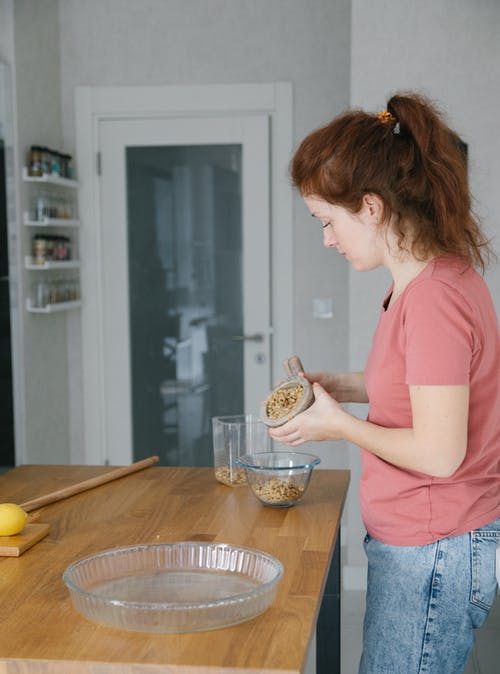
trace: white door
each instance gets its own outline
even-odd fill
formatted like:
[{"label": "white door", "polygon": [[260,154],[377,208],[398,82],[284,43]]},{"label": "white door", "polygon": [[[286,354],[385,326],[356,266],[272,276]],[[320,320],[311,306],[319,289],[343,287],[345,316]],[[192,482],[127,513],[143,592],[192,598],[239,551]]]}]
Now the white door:
[{"label": "white door", "polygon": [[110,464],[122,464],[158,453],[163,463],[174,465],[211,465],[211,416],[257,411],[271,383],[270,275],[269,117],[264,114],[244,116],[179,117],[100,120],[97,131],[100,156],[100,224],[103,356],[102,371],[106,453]]}]

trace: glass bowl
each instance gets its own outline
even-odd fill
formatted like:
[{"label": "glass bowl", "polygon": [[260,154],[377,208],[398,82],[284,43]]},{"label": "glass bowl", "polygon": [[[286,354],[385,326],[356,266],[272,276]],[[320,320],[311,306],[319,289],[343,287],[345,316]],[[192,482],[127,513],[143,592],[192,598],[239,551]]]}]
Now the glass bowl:
[{"label": "glass bowl", "polygon": [[320,458],[312,454],[286,451],[276,451],[272,452],[263,452],[243,455],[236,461],[245,468],[248,483],[256,497],[266,506],[279,507],[288,507],[297,503],[304,495],[309,484],[313,468],[320,463]]},{"label": "glass bowl", "polygon": [[152,544],[108,550],[76,562],[66,568],[63,579],[69,590],[75,609],[85,617],[97,623],[128,631],[174,633],[216,629],[244,622],[264,612],[274,600],[278,584],[283,574],[283,566],[279,560],[263,552],[216,543],[182,542],[169,544]]}]

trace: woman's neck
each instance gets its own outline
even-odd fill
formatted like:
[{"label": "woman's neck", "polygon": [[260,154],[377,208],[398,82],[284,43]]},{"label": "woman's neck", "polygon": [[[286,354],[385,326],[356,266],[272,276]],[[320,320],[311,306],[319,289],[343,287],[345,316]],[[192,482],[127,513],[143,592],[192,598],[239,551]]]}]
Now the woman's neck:
[{"label": "woman's neck", "polygon": [[[408,248],[402,250],[400,246],[400,240],[394,229],[390,223],[384,233],[385,250],[384,257],[384,265],[392,275],[393,283],[393,289],[391,295],[388,299],[386,308],[392,305],[404,291],[408,284],[415,279],[434,257],[432,254],[424,259],[417,259],[411,252],[411,241],[406,241]],[[405,228],[411,230],[411,226]]]},{"label": "woman's neck", "polygon": [[388,267],[393,279],[393,289],[389,300],[387,304],[387,308],[392,305],[403,292],[409,283],[415,279],[433,258],[431,257],[425,260],[418,260],[409,256],[407,260],[395,260],[394,257]]}]

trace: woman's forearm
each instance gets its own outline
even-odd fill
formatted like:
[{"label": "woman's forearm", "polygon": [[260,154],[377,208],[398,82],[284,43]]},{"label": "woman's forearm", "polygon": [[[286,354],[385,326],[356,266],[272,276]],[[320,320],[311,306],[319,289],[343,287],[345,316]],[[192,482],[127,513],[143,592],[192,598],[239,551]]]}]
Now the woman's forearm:
[{"label": "woman's forearm", "polygon": [[305,376],[311,383],[317,382],[337,401],[343,403],[348,403],[352,402],[359,403],[368,403],[368,398],[364,382],[364,376],[363,372],[344,373],[329,373],[319,372],[317,373],[306,373]]},{"label": "woman's forearm", "polygon": [[468,387],[464,386],[451,386],[447,387],[410,387],[413,406],[413,428],[387,428],[358,418],[346,412],[341,422],[343,436],[351,442],[371,452],[380,458],[398,467],[428,474],[437,477],[450,477],[461,464],[465,456],[467,445]]},{"label": "woman's forearm", "polygon": [[364,372],[352,372],[354,373],[337,374],[333,375],[338,383],[336,387],[340,397],[334,396],[340,402],[367,403],[369,402],[364,380]]},{"label": "woman's forearm", "polygon": [[350,442],[372,453],[385,461],[401,468],[425,473],[429,472],[430,467],[428,458],[422,452],[418,451],[415,445],[414,433],[412,428],[385,428],[348,414],[349,418],[343,426],[343,436]]}]

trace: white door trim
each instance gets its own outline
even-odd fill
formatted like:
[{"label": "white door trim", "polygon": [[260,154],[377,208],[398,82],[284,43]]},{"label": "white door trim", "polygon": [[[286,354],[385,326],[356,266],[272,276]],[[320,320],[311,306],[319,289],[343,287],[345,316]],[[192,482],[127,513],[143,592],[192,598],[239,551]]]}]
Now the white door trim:
[{"label": "white door trim", "polygon": [[270,324],[273,328],[272,376],[275,381],[281,377],[282,361],[292,353],[293,317],[292,271],[293,267],[292,193],[287,169],[292,150],[292,84],[283,82],[267,84],[136,87],[77,87],[75,92],[77,169],[81,187],[79,197],[82,225],[80,241],[81,254],[82,334],[84,463],[101,464],[105,462],[105,421],[102,416],[105,409],[105,382],[103,374],[102,287],[101,270],[106,254],[96,233],[100,232],[99,181],[96,165],[98,146],[98,127],[101,120],[175,116],[268,114],[271,125],[271,282],[272,291]]}]

